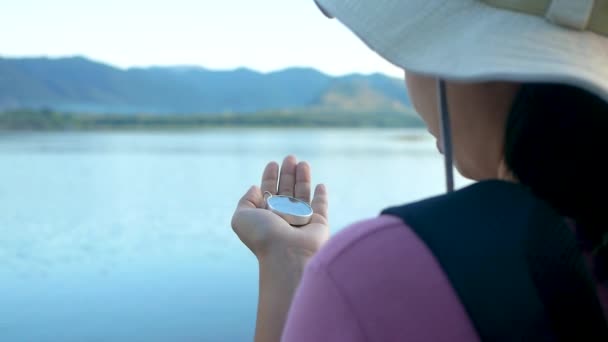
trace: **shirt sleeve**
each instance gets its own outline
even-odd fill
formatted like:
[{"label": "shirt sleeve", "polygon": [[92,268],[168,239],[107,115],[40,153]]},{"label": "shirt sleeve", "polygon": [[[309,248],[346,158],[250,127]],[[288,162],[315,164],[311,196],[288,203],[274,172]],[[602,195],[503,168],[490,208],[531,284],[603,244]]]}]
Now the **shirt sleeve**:
[{"label": "shirt sleeve", "polygon": [[329,341],[350,341],[354,342],[365,341],[364,334],[361,330],[352,309],[336,284],[321,264],[312,262],[306,269],[300,286],[294,298],[282,339],[282,341],[292,342]]},{"label": "shirt sleeve", "polygon": [[284,342],[366,341],[455,342],[472,342],[479,341],[478,335],[464,308],[444,271],[429,248],[404,222],[393,216],[382,216],[377,218],[357,223],[336,234],[313,258],[306,267],[302,280],[292,303],[282,338]]}]

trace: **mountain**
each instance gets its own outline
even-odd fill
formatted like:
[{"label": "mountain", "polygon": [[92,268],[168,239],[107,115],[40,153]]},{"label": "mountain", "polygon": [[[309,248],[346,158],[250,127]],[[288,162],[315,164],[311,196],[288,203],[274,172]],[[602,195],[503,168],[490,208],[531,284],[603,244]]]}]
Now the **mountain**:
[{"label": "mountain", "polygon": [[249,113],[265,111],[282,111],[303,110],[322,112],[351,112],[388,113],[409,112],[410,103],[402,81],[379,74],[365,75],[354,74],[341,77],[333,77],[310,68],[292,68],[270,73],[261,73],[245,68],[228,71],[213,71],[198,67],[158,67],[121,69],[79,57],[57,59],[41,58],[0,58],[0,111],[23,108],[37,109],[48,108],[59,111],[79,113],[148,114],[200,114]]}]

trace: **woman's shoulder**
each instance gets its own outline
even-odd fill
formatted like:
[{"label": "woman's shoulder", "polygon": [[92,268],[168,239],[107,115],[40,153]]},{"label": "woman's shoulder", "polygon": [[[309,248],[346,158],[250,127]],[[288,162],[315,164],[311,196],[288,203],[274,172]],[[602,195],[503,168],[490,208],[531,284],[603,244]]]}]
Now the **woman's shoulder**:
[{"label": "woman's shoulder", "polygon": [[[360,221],[350,225],[335,234],[321,250],[316,255],[312,262],[322,263],[327,266],[337,263],[341,263],[355,256],[352,252],[356,254],[373,252],[370,249],[377,247],[378,240],[389,241],[397,237],[403,237],[407,234],[409,229],[402,220],[397,217],[389,215],[383,215]],[[403,244],[403,241],[398,242]]]},{"label": "woman's shoulder", "polygon": [[[418,271],[422,271],[423,275],[443,275],[440,265],[422,239],[400,218],[392,215],[382,215],[377,217],[364,220],[354,223],[335,234],[310,262],[311,267],[321,267],[330,274],[334,274],[342,281],[349,281],[344,278],[349,276],[358,277],[358,273],[365,271],[369,275],[373,274],[375,279],[381,279],[385,277],[401,278],[410,283],[415,279],[409,279],[408,271],[415,271],[420,276]],[[449,285],[448,277],[442,276],[443,280]],[[426,280],[424,276],[416,279]],[[364,280],[356,278],[358,283]],[[359,272],[349,272],[355,269]]]},{"label": "woman's shoulder", "polygon": [[[310,262],[307,271],[309,277],[320,274],[329,279],[339,291],[367,334],[388,339],[397,336],[412,336],[412,340],[457,341],[463,340],[474,341],[478,339],[475,331],[449,280],[431,251],[419,237],[399,218],[388,215],[381,216],[356,223],[337,233]],[[440,317],[446,329],[435,329]]]},{"label": "woman's shoulder", "polygon": [[[361,255],[373,254],[375,258],[386,258],[391,253],[415,253],[420,256],[424,255],[433,256],[431,249],[426,247],[425,239],[416,234],[427,233],[428,229],[422,229],[429,225],[435,227],[428,233],[442,232],[441,236],[451,236],[458,235],[463,229],[473,226],[470,222],[465,222],[458,231],[450,230],[456,234],[445,234],[445,228],[457,219],[466,220],[472,218],[476,222],[480,213],[480,205],[484,205],[486,210],[482,212],[493,219],[497,211],[509,211],[509,205],[514,199],[519,200],[527,199],[529,201],[533,198],[526,189],[516,184],[500,181],[483,181],[453,193],[441,195],[406,205],[385,209],[383,215],[354,223],[336,234],[317,255],[314,260],[327,266],[339,263],[344,263],[357,259]],[[395,262],[404,262],[399,259]],[[411,230],[410,225],[415,228]],[[440,267],[437,262],[435,266]]]}]

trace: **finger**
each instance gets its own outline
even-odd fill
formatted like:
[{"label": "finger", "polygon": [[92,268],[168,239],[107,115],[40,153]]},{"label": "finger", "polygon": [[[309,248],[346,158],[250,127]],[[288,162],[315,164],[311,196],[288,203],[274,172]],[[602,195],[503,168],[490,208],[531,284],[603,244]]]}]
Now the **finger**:
[{"label": "finger", "polygon": [[237,209],[254,208],[264,208],[264,199],[261,190],[256,186],[252,186],[239,201],[238,204]]},{"label": "finger", "polygon": [[309,164],[305,162],[299,162],[296,167],[296,181],[294,189],[295,191],[295,197],[308,203],[310,203],[311,179],[311,173]]},{"label": "finger", "polygon": [[328,201],[326,187],[322,184],[316,185],[315,191],[311,205],[314,213],[326,220],[328,220]]},{"label": "finger", "polygon": [[279,173],[279,165],[275,162],[270,162],[266,167],[263,173],[262,179],[261,188],[262,193],[269,192],[274,195],[278,194],[277,193],[277,189]]},{"label": "finger", "polygon": [[278,190],[279,188],[279,195],[289,196],[293,197],[294,195],[295,178],[296,170],[296,165],[297,161],[294,156],[290,155],[284,159],[283,163],[281,167],[279,183]]}]

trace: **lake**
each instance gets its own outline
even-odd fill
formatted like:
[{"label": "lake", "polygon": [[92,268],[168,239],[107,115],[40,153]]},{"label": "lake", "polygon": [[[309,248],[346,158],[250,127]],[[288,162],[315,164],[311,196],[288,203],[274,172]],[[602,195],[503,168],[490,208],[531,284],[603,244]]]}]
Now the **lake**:
[{"label": "lake", "polygon": [[[0,341],[250,341],[253,335],[257,297],[257,265],[254,257],[232,232],[230,219],[237,201],[250,185],[258,183],[263,168],[269,160],[281,161],[286,154],[293,154],[311,164],[314,182],[326,183],[330,198],[330,220],[333,234],[354,221],[376,216],[383,208],[441,193],[444,188],[442,159],[436,150],[434,140],[424,131],[411,130],[237,129],[216,129],[187,132],[106,133],[0,133]],[[456,184],[467,183],[459,177]]]}]

